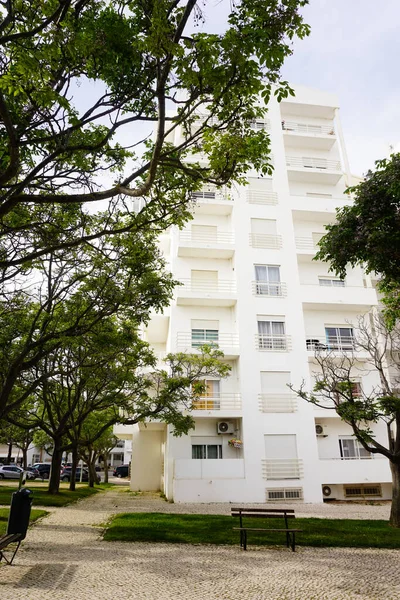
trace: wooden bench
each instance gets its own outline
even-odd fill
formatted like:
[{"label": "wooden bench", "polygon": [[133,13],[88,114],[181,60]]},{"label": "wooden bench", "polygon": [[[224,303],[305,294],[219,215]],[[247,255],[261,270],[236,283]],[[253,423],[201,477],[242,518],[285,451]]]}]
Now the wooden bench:
[{"label": "wooden bench", "polygon": [[[294,553],[295,549],[295,534],[303,530],[298,529],[289,528],[289,519],[295,519],[294,509],[292,509],[236,508],[231,508],[231,516],[240,518],[239,527],[235,527],[232,529],[240,531],[240,545],[245,551],[247,548],[247,532],[250,531],[264,532],[275,531],[284,532],[286,535],[286,546],[291,548]],[[263,527],[257,528],[244,525],[243,520],[244,518],[273,519],[280,518],[284,518],[285,528],[269,528]]]},{"label": "wooden bench", "polygon": [[[23,533],[13,533],[11,534],[7,534],[0,536],[0,563],[3,558],[8,565],[11,565],[16,554],[20,546],[21,542],[24,537]],[[5,549],[11,544],[16,544],[17,544],[16,548],[14,549],[10,560],[3,551]]]}]

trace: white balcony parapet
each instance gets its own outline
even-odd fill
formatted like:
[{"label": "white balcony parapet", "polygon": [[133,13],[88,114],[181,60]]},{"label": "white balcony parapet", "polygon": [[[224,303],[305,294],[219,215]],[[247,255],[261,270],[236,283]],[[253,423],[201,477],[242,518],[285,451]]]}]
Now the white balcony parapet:
[{"label": "white balcony parapet", "polygon": [[179,281],[184,285],[180,288],[176,288],[179,294],[179,289],[182,289],[186,291],[201,294],[236,294],[236,282],[232,280],[202,281],[195,281],[189,278],[184,278]]},{"label": "white balcony parapet", "polygon": [[306,349],[309,351],[356,351],[356,339],[352,336],[328,336],[323,337],[319,336],[308,336],[306,339]]},{"label": "white balcony parapet", "polygon": [[278,297],[282,298],[286,296],[287,294],[286,284],[281,282],[274,283],[262,281],[252,281],[252,288],[253,294],[257,296]]},{"label": "white balcony parapet", "polygon": [[244,462],[239,453],[238,458],[213,460],[205,459],[174,459],[174,479],[179,480],[185,480],[204,479],[208,480],[221,479],[225,481],[231,479],[244,479],[245,475]]},{"label": "white balcony parapet", "polygon": [[261,351],[284,352],[288,352],[291,348],[291,336],[283,334],[273,334],[269,335],[265,334],[256,334],[255,338],[256,344],[256,348]]},{"label": "white balcony parapet", "polygon": [[246,194],[247,202],[251,204],[268,205],[278,205],[278,193],[267,190],[266,191],[258,190],[247,189]]},{"label": "white balcony parapet", "polygon": [[297,411],[297,402],[295,394],[281,393],[263,393],[258,395],[259,403],[259,408],[261,412],[266,413],[289,413]]},{"label": "white balcony parapet", "polygon": [[300,459],[262,459],[262,468],[263,478],[267,480],[297,479],[301,479],[303,476],[303,461]]},{"label": "white balcony parapet", "polygon": [[256,131],[263,130],[270,131],[270,121],[267,119],[258,118],[251,121],[250,124],[251,129],[252,129]]},{"label": "white balcony parapet", "polygon": [[310,237],[300,237],[296,236],[295,239],[296,248],[299,250],[305,250],[312,251],[316,252],[318,248],[317,247],[314,242],[314,240]]},{"label": "white balcony parapet", "polygon": [[219,411],[242,410],[242,404],[241,395],[237,393],[220,393],[209,396],[202,396],[195,400],[192,405],[192,410],[213,411]]},{"label": "white balcony parapet", "polygon": [[232,196],[217,188],[212,189],[210,185],[210,188],[197,191],[191,194],[191,199],[195,201],[205,202],[222,201],[226,201],[228,202],[233,200]]},{"label": "white balcony parapet", "polygon": [[254,248],[279,249],[282,248],[282,237],[279,235],[262,234],[254,233],[249,233],[250,246]]},{"label": "white balcony parapet", "polygon": [[197,243],[202,244],[214,244],[218,245],[233,244],[234,242],[234,236],[232,232],[222,232],[218,231],[214,233],[200,232],[193,232],[189,230],[184,230],[180,232],[179,237],[180,241],[195,244]]},{"label": "white balcony parapet", "polygon": [[207,335],[202,339],[198,339],[198,337],[192,337],[191,332],[177,332],[177,347],[180,349],[196,349],[204,345],[210,345],[216,348],[220,348],[223,352],[225,348],[239,348],[239,338],[237,334],[229,333],[218,333],[217,339],[207,339]]},{"label": "white balcony parapet", "polygon": [[338,172],[342,172],[341,164],[340,161],[324,159],[325,158],[300,157],[286,156],[286,164],[288,168],[299,169],[313,169],[325,171]]},{"label": "white balcony parapet", "polygon": [[296,133],[308,135],[324,135],[335,136],[335,131],[333,125],[326,125],[306,124],[283,120],[282,123],[282,128],[285,133]]}]

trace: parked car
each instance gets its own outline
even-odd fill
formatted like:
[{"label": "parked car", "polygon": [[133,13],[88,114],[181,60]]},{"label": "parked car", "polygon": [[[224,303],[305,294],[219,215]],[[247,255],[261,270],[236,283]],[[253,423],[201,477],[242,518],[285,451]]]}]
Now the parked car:
[{"label": "parked car", "polygon": [[123,465],[116,467],[113,472],[113,476],[120,478],[128,477],[129,475],[129,465]]},{"label": "parked car", "polygon": [[32,473],[33,477],[29,477],[32,478],[40,478],[41,476],[39,470],[31,466],[28,466],[25,470],[31,473]]},{"label": "parked car", "polygon": [[32,468],[36,469],[39,473],[39,477],[43,479],[45,479],[49,478],[50,473],[51,465],[50,463],[36,463],[32,465]]},{"label": "parked car", "polygon": [[[61,472],[60,477],[62,482],[69,482],[71,479],[71,471],[72,471],[71,467],[66,467],[61,470]],[[84,482],[88,482],[89,480],[89,474],[88,470],[84,469],[83,468],[82,475],[82,481]],[[81,469],[79,466],[76,470],[75,481],[79,482],[80,480],[81,482]],[[97,483],[101,483],[101,478],[98,474],[97,477]]]},{"label": "parked car", "polygon": [[[12,465],[5,465],[0,467],[0,479],[19,479],[21,474],[25,471],[20,467]],[[32,472],[27,471],[26,474],[27,479],[34,479],[35,477]]]}]

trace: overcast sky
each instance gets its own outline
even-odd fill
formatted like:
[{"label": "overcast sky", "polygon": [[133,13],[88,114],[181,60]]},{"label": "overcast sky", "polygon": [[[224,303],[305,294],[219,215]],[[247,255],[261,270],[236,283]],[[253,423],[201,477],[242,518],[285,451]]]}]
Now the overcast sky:
[{"label": "overcast sky", "polygon": [[303,10],[305,21],[311,25],[312,32],[309,38],[295,43],[294,55],[289,58],[283,70],[283,76],[291,82],[335,93],[339,99],[341,119],[352,172],[360,175],[374,166],[374,161],[388,155],[390,145],[400,152],[400,82],[399,73],[400,51],[400,0],[310,0],[310,4]]}]

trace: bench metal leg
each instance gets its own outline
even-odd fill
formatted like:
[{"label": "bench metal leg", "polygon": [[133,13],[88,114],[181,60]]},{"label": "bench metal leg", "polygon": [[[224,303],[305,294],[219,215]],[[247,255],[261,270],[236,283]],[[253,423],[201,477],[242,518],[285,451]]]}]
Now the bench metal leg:
[{"label": "bench metal leg", "polygon": [[6,563],[6,564],[11,565],[18,550],[20,546],[21,542],[22,541],[18,541],[17,544],[17,546],[12,555],[11,559],[8,559],[6,555],[5,555],[3,551],[0,551],[0,563],[3,557]]},{"label": "bench metal leg", "polygon": [[243,550],[246,551],[247,549],[247,530],[244,530],[243,533],[244,534],[243,539]]}]

